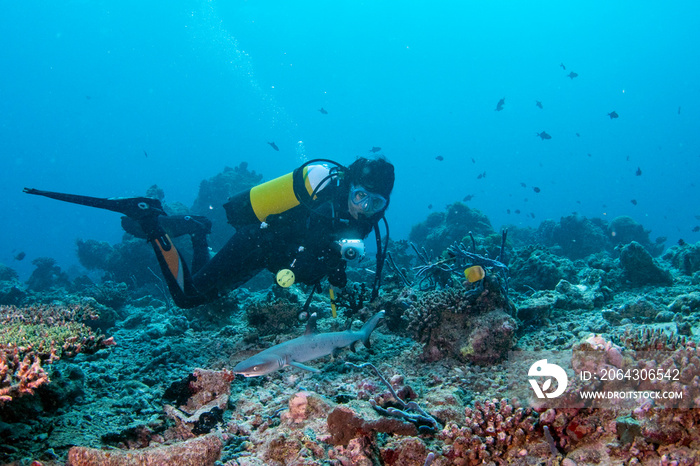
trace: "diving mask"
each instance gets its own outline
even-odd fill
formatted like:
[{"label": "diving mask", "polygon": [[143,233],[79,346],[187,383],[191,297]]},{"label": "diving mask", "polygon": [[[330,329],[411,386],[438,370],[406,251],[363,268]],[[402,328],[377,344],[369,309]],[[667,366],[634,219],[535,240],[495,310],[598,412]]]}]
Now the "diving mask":
[{"label": "diving mask", "polygon": [[360,206],[363,210],[365,212],[369,214],[373,214],[383,210],[386,206],[388,201],[384,196],[371,192],[360,186],[356,186],[352,185],[350,192],[350,198],[353,204]]}]

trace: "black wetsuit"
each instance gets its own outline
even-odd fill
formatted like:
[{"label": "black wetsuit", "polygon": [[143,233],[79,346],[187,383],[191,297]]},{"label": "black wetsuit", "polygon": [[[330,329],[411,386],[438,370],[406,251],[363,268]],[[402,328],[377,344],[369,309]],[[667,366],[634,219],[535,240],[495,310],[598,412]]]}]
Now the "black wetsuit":
[{"label": "black wetsuit", "polygon": [[296,283],[315,284],[327,277],[332,285],[342,287],[346,285],[345,262],[341,257],[337,241],[344,238],[363,239],[372,231],[374,219],[356,220],[349,215],[347,207],[347,189],[332,186],[326,189],[333,193],[327,193],[311,206],[299,205],[283,213],[268,216],[265,222],[239,226],[233,236],[215,256],[205,262],[208,257],[208,250],[205,237],[192,236],[195,252],[192,268],[192,284],[194,289],[180,300],[173,294],[176,304],[181,307],[190,307],[208,302],[243,284],[265,268],[276,274],[281,268],[294,271]]}]

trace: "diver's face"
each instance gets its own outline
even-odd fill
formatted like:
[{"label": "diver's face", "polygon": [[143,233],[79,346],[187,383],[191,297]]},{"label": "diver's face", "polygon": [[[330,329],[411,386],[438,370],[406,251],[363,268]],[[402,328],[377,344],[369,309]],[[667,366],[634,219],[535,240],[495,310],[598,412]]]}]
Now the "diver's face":
[{"label": "diver's face", "polygon": [[350,214],[353,218],[357,219],[361,216],[369,217],[380,211],[386,207],[388,201],[383,196],[369,191],[361,186],[352,185],[350,190],[348,202],[348,209]]},{"label": "diver's face", "polygon": [[364,215],[363,210],[360,206],[353,203],[352,202],[350,198],[348,200],[348,210],[350,214],[354,219],[358,219],[360,215]]}]

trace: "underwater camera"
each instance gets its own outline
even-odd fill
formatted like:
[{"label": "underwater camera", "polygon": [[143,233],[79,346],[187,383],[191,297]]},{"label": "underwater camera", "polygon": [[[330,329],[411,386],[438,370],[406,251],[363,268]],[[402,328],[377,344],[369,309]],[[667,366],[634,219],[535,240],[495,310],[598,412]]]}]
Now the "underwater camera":
[{"label": "underwater camera", "polygon": [[365,246],[363,240],[359,239],[343,239],[337,242],[340,246],[341,257],[346,261],[351,264],[356,264],[360,262],[363,258],[365,254]]}]

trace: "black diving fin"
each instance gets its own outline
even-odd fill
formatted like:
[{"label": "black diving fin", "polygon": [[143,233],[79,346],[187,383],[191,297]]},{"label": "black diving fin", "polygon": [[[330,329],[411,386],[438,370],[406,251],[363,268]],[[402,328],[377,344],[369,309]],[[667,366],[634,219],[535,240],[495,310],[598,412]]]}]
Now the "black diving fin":
[{"label": "black diving fin", "polygon": [[157,199],[144,197],[126,198],[101,198],[48,191],[39,190],[31,188],[24,188],[23,192],[29,194],[39,195],[58,200],[117,212],[135,220],[140,220],[151,217],[156,217],[160,215],[166,215],[163,209],[161,202]]}]

